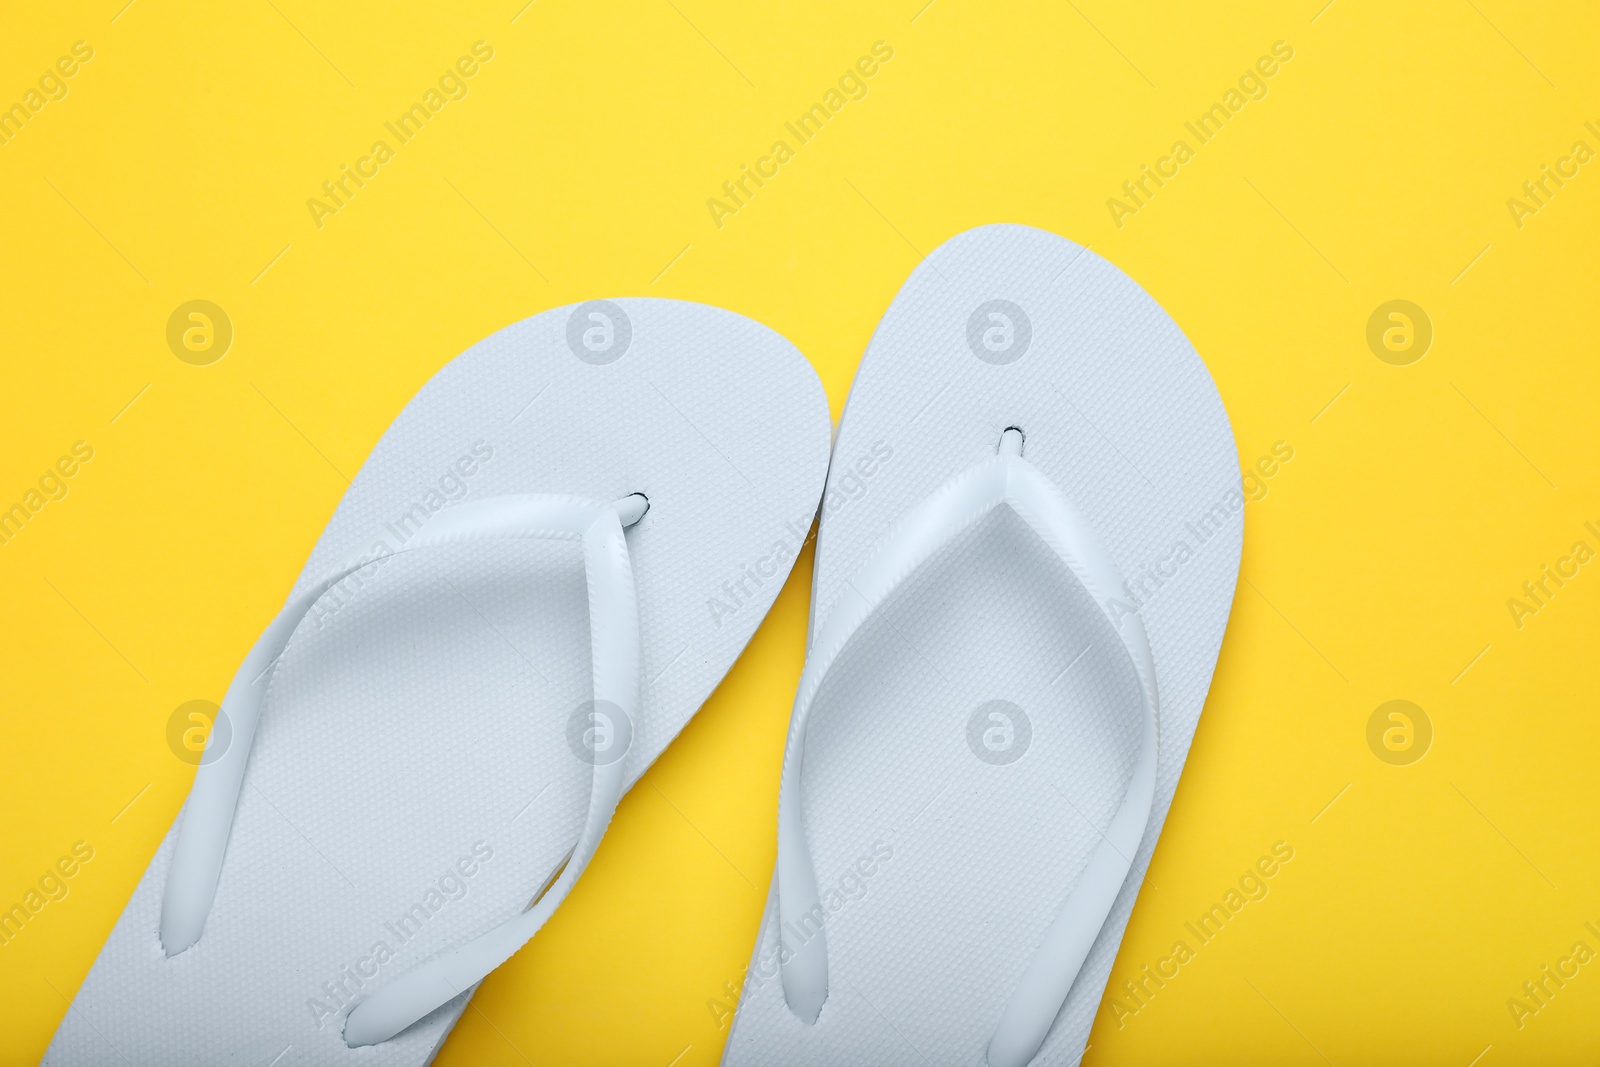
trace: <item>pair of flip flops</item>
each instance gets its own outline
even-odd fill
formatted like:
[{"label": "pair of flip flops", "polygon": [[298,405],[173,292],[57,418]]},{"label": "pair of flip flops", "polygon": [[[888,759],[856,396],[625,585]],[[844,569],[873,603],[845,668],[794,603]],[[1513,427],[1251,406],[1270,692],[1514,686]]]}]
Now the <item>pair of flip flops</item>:
[{"label": "pair of flip flops", "polygon": [[804,357],[776,333],[724,310],[664,300],[616,299],[552,310],[497,332],[441,369],[394,421],[345,495],[287,601],[234,676],[189,797],[61,1024],[45,1064],[427,1064],[481,980],[534,936],[583,873],[618,803],[729,670],[783,584],[821,504],[809,643],[782,770],[776,874],[724,1057],[725,1065],[1073,1063],[1080,1055],[1203,705],[1237,581],[1244,511],[1229,420],[1202,361],[1161,307],[1113,265],[1060,237],[1020,226],[987,226],[949,240],[916,268],[871,339],[831,451],[827,399]]}]

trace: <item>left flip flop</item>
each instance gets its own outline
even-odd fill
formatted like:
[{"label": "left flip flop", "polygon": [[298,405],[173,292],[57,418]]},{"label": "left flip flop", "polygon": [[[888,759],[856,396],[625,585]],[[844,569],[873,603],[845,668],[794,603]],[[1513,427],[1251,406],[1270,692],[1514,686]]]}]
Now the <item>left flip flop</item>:
[{"label": "left flip flop", "polygon": [[553,309],[496,332],[439,370],[396,418],[346,492],[284,606],[243,661],[217,713],[189,795],[52,1040],[44,1065],[264,1063],[414,1067],[431,1062],[479,981],[536,934],[583,873],[623,792],[646,770],[727,673],[776,597],[808,533],[827,473],[832,425],[823,388],[805,358],[779,334],[727,310],[670,300],[618,298]]}]

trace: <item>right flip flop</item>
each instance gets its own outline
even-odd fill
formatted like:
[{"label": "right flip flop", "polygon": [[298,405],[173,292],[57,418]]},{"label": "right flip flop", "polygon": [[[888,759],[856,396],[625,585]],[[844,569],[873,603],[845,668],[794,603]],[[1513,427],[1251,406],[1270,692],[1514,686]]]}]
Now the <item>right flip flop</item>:
[{"label": "right flip flop", "polygon": [[797,693],[782,771],[776,873],[723,1062],[728,1067],[828,1064],[1075,1064],[1080,1056],[1199,719],[1235,592],[1245,509],[1230,423],[1208,370],[1176,324],[1146,292],[1108,261],[1057,235],[1018,225],[990,225],[951,238],[914,270],[874,333],[849,397],[834,449],[818,538],[809,653]]}]

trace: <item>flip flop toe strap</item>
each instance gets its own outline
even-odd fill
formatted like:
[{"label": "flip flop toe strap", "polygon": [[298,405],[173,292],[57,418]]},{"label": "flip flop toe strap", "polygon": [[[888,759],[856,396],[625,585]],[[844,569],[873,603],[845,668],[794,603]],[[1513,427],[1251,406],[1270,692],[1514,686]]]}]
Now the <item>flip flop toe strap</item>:
[{"label": "flip flop toe strap", "polygon": [[815,931],[802,943],[780,954],[782,986],[788,1007],[802,1022],[815,1023],[828,996],[828,962],[820,896],[799,802],[805,735],[814,700],[830,667],[867,621],[920,566],[1000,506],[1009,506],[1069,569],[1088,592],[1118,638],[1138,682],[1141,699],[1141,742],[1133,771],[1120,806],[1011,994],[987,1048],[988,1067],[1022,1067],[1038,1052],[1121,889],[1145,831],[1153,803],[1158,745],[1158,699],[1154,666],[1143,620],[1122,605],[1122,577],[1091,527],[1046,475],[1022,458],[1023,432],[1013,427],[1002,435],[997,454],[958,473],[897,521],[868,554],[816,636],[799,683],[787,741],[780,788],[777,871],[780,930]]},{"label": "flip flop toe strap", "polygon": [[[634,722],[639,702],[640,639],[635,586],[623,527],[637,523],[649,506],[639,493],[612,504],[553,494],[500,495],[448,509],[434,516],[399,552],[423,551],[446,545],[510,539],[579,540],[583,549],[589,604],[594,706]],[[331,588],[375,561],[365,557],[341,567],[292,599],[262,634],[231,682],[221,708],[233,727],[232,744],[217,760],[201,763],[188,799],[164,889],[159,935],[167,957],[176,956],[198,942],[214,900],[261,707],[274,670],[300,623]],[[398,977],[356,1005],[346,1022],[344,1037],[350,1048],[386,1040],[479,982],[535,935],[571,890],[595,852],[620,799],[627,761],[623,758],[595,759],[584,827],[561,874],[533,906],[482,935]]]}]

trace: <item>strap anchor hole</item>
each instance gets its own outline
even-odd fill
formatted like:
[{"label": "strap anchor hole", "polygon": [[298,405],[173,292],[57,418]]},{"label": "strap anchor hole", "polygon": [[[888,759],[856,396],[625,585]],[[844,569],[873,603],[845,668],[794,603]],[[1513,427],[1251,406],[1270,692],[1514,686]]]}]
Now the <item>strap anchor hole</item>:
[{"label": "strap anchor hole", "polygon": [[649,498],[645,494],[636,492],[617,501],[615,505],[622,527],[627,528],[638,523],[648,513],[650,506]]}]

